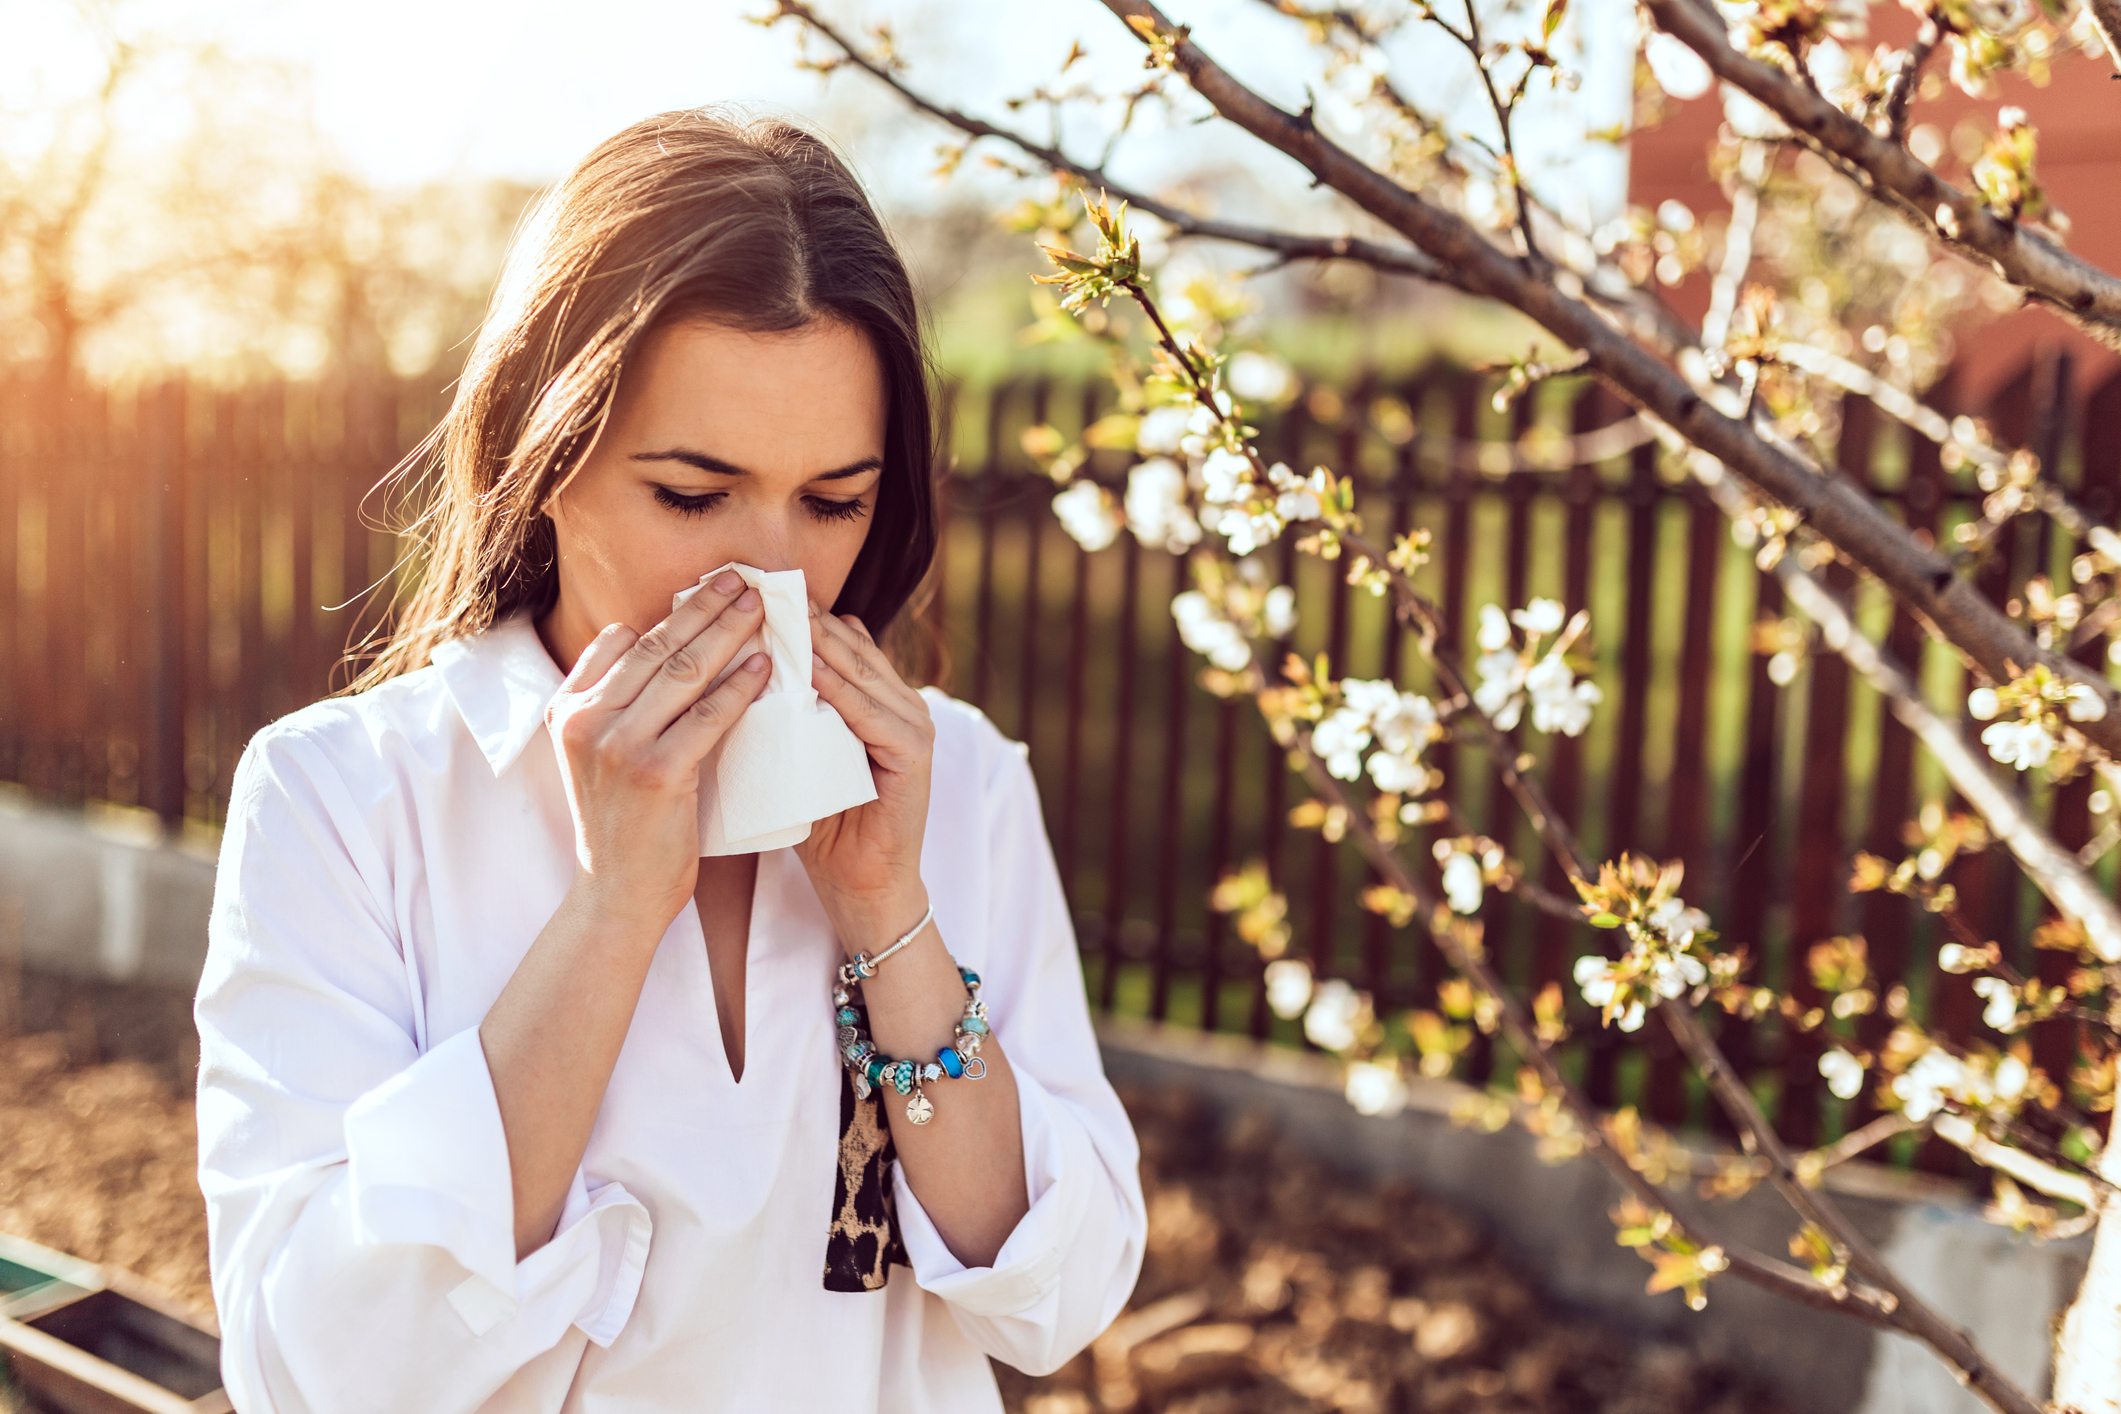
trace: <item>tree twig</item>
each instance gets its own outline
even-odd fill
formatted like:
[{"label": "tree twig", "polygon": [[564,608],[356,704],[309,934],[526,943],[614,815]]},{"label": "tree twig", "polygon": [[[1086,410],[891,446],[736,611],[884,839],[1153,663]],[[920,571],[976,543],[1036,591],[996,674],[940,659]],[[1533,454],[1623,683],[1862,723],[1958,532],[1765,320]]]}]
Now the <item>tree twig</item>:
[{"label": "tree twig", "polygon": [[1897,141],[1878,135],[1779,68],[1744,55],[1732,46],[1719,16],[1696,0],[1643,0],[1658,26],[1699,54],[1716,76],[1759,101],[1806,141],[1856,172],[1872,194],[1911,218],[1924,233],[1971,254],[2109,348],[2121,348],[2121,279],[2070,253],[2028,225],[1998,216],[1979,198],[1954,187]]},{"label": "tree twig", "polygon": [[[1432,257],[1455,284],[1516,307],[1588,357],[1589,366],[1626,396],[1793,512],[1876,578],[1998,681],[2013,680],[2035,662],[2098,693],[2109,710],[2101,721],[2082,723],[2085,736],[2110,755],[2121,756],[2121,695],[2091,670],[2037,644],[1933,549],[1914,542],[1903,527],[1844,478],[1825,475],[1767,436],[1760,424],[1727,416],[1672,369],[1542,273],[1502,251],[1457,216],[1423,201],[1326,139],[1316,128],[1259,97],[1207,57],[1192,39],[1172,43],[1174,62],[1204,97],[1228,120],[1299,161],[1325,183],[1397,230]],[[1163,34],[1173,33],[1170,23],[1148,0],[1102,0],[1117,16],[1149,20]]]}]

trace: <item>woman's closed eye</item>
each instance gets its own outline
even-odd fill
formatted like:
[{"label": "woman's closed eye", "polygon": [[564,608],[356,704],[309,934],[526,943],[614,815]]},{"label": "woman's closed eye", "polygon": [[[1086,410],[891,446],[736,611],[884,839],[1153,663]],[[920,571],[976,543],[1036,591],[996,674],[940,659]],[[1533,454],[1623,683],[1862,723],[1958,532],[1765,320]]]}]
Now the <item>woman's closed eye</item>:
[{"label": "woman's closed eye", "polygon": [[[656,484],[653,494],[658,503],[682,516],[691,517],[707,513],[726,499],[729,493],[725,491],[686,493]],[[852,520],[866,514],[867,507],[859,498],[841,499],[819,496],[804,496],[803,500],[807,511],[817,520],[831,522]]]}]

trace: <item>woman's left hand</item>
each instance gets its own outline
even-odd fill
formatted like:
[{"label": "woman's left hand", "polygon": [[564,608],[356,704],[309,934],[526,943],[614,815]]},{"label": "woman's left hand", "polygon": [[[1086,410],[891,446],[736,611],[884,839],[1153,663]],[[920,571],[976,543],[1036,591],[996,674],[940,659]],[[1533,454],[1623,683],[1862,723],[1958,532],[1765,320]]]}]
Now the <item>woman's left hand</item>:
[{"label": "woman's left hand", "polygon": [[812,603],[813,686],[868,748],[878,799],[816,822],[808,839],[795,848],[848,952],[877,950],[918,921],[929,903],[919,870],[928,810],[934,729],[927,701],[902,680],[860,620],[852,614],[836,618]]}]

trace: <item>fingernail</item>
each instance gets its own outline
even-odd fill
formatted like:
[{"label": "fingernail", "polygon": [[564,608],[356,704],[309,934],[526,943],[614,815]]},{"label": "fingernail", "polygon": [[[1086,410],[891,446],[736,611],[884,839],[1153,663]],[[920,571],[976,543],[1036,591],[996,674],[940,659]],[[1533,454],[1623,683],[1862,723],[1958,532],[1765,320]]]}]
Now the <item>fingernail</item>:
[{"label": "fingernail", "polygon": [[814,619],[819,616],[821,612],[820,604],[813,598],[807,600],[809,616]]},{"label": "fingernail", "polygon": [[743,583],[740,577],[733,572],[728,572],[716,579],[713,587],[720,593],[725,595],[734,594]]},{"label": "fingernail", "polygon": [[735,607],[742,610],[749,610],[756,607],[759,603],[759,597],[756,591],[748,589],[735,601]]},{"label": "fingernail", "polygon": [[813,665],[814,669],[823,669],[828,666],[822,656],[814,651],[813,654]]},{"label": "fingernail", "polygon": [[753,673],[765,672],[769,665],[768,656],[762,653],[754,653],[746,661],[744,665],[745,671]]}]

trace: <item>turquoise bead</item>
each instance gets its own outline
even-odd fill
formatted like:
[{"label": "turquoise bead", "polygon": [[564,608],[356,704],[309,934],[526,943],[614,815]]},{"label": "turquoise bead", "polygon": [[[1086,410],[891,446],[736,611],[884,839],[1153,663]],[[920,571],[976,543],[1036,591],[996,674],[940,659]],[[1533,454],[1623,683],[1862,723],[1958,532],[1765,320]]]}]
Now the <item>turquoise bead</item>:
[{"label": "turquoise bead", "polygon": [[837,1021],[844,1026],[857,1026],[859,1022],[859,1015],[850,1007],[841,1007],[837,1013]]},{"label": "turquoise bead", "polygon": [[915,1068],[911,1062],[900,1061],[893,1066],[890,1078],[895,1089],[902,1095],[910,1094],[914,1088],[915,1076]]},{"label": "turquoise bead", "polygon": [[960,1026],[963,1030],[973,1034],[984,1035],[989,1035],[991,1032],[987,1022],[977,1017],[968,1017],[961,1021]]}]

